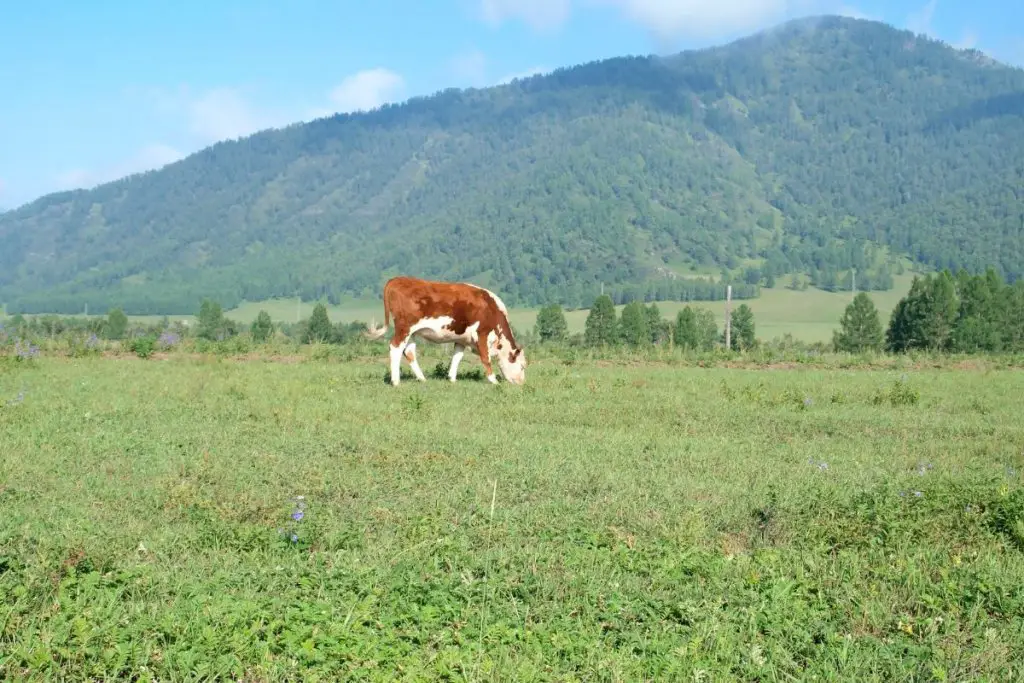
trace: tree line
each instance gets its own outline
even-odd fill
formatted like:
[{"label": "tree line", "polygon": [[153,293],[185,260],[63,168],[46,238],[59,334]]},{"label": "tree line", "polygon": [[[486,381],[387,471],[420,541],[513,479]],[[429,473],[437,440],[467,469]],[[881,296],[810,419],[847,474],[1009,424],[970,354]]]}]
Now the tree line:
[{"label": "tree line", "polygon": [[897,353],[924,351],[965,354],[1012,352],[1024,352],[1024,280],[1009,284],[991,267],[983,273],[973,275],[961,269],[955,276],[948,270],[914,278],[909,291],[895,306],[885,330],[874,303],[866,293],[860,292],[846,309],[832,340],[835,350],[848,352],[883,351]]},{"label": "tree line", "polygon": [[[895,305],[886,327],[869,293],[859,292],[845,310],[831,341],[834,351],[851,353],[874,352],[901,353],[920,351],[957,354],[1024,352],[1024,279],[1008,284],[993,267],[981,274],[941,272],[915,276],[907,294]],[[278,335],[299,343],[344,344],[359,340],[366,326],[361,322],[331,322],[324,302],[317,303],[310,317],[295,323],[275,323],[263,309],[248,327],[226,316],[220,303],[205,298],[196,314],[196,325],[170,321],[167,317],[148,325],[132,325],[123,310],[115,307],[105,317],[25,316],[17,314],[0,324],[0,344],[24,336],[56,337],[78,333],[114,341],[161,335],[168,346],[176,339],[190,337],[215,342],[247,334],[253,342],[264,343]],[[671,320],[663,317],[657,304],[632,299],[618,312],[612,295],[597,295],[587,313],[583,333],[570,334],[563,306],[552,302],[539,309],[533,328],[527,332],[533,343],[641,349],[663,346],[706,352],[725,346],[725,329],[719,329],[714,314],[704,307],[686,305]],[[755,349],[762,343],[756,338],[754,313],[746,303],[739,303],[730,313],[730,349],[740,352]]]}]

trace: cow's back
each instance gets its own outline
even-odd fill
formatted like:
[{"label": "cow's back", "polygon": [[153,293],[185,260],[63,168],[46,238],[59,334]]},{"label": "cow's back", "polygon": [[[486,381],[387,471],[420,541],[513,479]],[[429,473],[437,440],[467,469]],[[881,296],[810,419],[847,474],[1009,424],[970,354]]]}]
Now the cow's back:
[{"label": "cow's back", "polygon": [[464,283],[441,282],[405,276],[397,276],[387,281],[384,290],[385,298],[393,316],[404,318],[410,325],[421,319],[452,318],[451,329],[460,333],[468,326],[479,324],[490,329],[499,323],[500,310],[490,294],[484,289]]}]

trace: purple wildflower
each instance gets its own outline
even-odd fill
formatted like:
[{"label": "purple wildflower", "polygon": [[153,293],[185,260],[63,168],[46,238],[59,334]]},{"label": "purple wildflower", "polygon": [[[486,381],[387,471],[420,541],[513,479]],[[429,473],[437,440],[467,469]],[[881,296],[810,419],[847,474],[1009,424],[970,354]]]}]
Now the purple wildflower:
[{"label": "purple wildflower", "polygon": [[296,521],[301,521],[304,516],[304,512],[301,510],[296,510],[291,515],[292,519]]},{"label": "purple wildflower", "polygon": [[39,353],[39,348],[33,344],[24,342],[20,339],[16,342],[15,349],[15,353],[20,359],[25,360],[38,357]]},{"label": "purple wildflower", "polygon": [[176,345],[180,340],[180,336],[174,332],[168,331],[164,331],[160,336],[157,343],[163,348],[170,348]]}]

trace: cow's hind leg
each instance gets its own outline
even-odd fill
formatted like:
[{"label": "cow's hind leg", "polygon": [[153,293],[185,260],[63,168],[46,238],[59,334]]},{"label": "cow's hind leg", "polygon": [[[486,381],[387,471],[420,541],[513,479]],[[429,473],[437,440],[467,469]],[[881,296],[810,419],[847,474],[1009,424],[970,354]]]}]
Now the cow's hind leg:
[{"label": "cow's hind leg", "polygon": [[393,337],[389,345],[391,385],[398,386],[400,382],[400,364],[404,349],[408,345],[411,335],[407,329],[402,329],[396,324]]},{"label": "cow's hind leg", "polygon": [[404,353],[405,357],[409,364],[417,380],[421,381],[427,381],[418,363],[416,355],[416,342],[411,342],[406,345]]},{"label": "cow's hind leg", "polygon": [[455,382],[459,365],[465,353],[465,346],[455,343],[453,357],[452,355],[449,371],[449,379],[451,382]]}]

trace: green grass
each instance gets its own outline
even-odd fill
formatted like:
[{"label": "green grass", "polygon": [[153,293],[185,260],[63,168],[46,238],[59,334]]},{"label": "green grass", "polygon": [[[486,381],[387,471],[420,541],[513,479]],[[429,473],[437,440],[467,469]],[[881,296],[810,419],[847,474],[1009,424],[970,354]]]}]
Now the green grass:
[{"label": "green grass", "polygon": [[[342,363],[241,361],[173,354],[167,359],[46,357],[28,364],[0,356],[0,678],[177,680],[240,677],[250,680],[748,680],[1012,680],[1024,671],[1024,488],[1024,427],[1018,415],[1024,377],[1013,370],[758,370],[536,360],[524,389],[472,380],[386,386],[384,354]],[[305,518],[296,523],[289,517],[296,496],[304,496]],[[430,350],[423,365],[428,374],[443,352]]]}]

